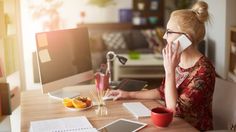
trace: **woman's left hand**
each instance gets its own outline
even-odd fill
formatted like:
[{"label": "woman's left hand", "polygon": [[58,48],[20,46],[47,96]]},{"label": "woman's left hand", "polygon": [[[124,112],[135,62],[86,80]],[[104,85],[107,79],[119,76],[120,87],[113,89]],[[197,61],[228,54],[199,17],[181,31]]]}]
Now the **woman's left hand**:
[{"label": "woman's left hand", "polygon": [[170,44],[168,43],[164,49],[162,51],[164,62],[164,67],[166,74],[175,73],[175,69],[179,63],[180,61],[180,57],[181,53],[178,53],[179,45],[179,41],[177,44],[176,50],[173,51],[172,44]]}]

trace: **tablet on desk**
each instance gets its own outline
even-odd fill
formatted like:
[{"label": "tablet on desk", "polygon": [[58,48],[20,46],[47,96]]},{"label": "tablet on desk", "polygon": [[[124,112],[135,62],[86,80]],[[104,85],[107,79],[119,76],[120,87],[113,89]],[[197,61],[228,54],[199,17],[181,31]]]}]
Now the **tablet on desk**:
[{"label": "tablet on desk", "polygon": [[139,122],[126,119],[120,119],[116,120],[108,124],[103,127],[98,129],[99,132],[135,132],[143,128],[148,124],[140,122]]}]

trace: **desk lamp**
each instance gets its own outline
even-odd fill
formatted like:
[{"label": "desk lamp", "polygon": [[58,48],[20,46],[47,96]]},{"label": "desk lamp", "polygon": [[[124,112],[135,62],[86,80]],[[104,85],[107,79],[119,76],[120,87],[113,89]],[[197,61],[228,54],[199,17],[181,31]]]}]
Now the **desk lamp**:
[{"label": "desk lamp", "polygon": [[111,75],[111,62],[114,61],[115,58],[118,58],[119,62],[124,65],[127,61],[128,59],[122,56],[116,54],[112,51],[108,51],[110,52],[107,52],[106,56],[107,62],[107,74],[109,74],[109,84],[113,83],[112,82]]}]

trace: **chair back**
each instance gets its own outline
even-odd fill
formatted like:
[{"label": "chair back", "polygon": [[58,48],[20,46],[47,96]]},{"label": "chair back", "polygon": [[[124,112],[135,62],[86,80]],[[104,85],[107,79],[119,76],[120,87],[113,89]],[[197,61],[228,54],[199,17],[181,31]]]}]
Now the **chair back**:
[{"label": "chair back", "polygon": [[217,130],[228,129],[230,125],[235,124],[236,124],[236,83],[235,83],[225,80],[218,78],[216,78],[215,88],[213,98],[213,121],[214,129]]}]

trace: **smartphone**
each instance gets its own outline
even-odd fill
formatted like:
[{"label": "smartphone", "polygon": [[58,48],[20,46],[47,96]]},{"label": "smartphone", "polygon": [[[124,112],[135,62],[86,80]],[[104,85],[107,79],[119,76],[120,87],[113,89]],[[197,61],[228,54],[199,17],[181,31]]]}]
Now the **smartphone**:
[{"label": "smartphone", "polygon": [[180,45],[179,46],[178,53],[181,53],[183,51],[193,43],[189,40],[188,36],[187,38],[186,35],[182,34],[184,35],[179,36],[176,40],[173,41],[174,44],[171,44],[174,46],[172,48],[175,50],[177,47],[178,40]]}]

